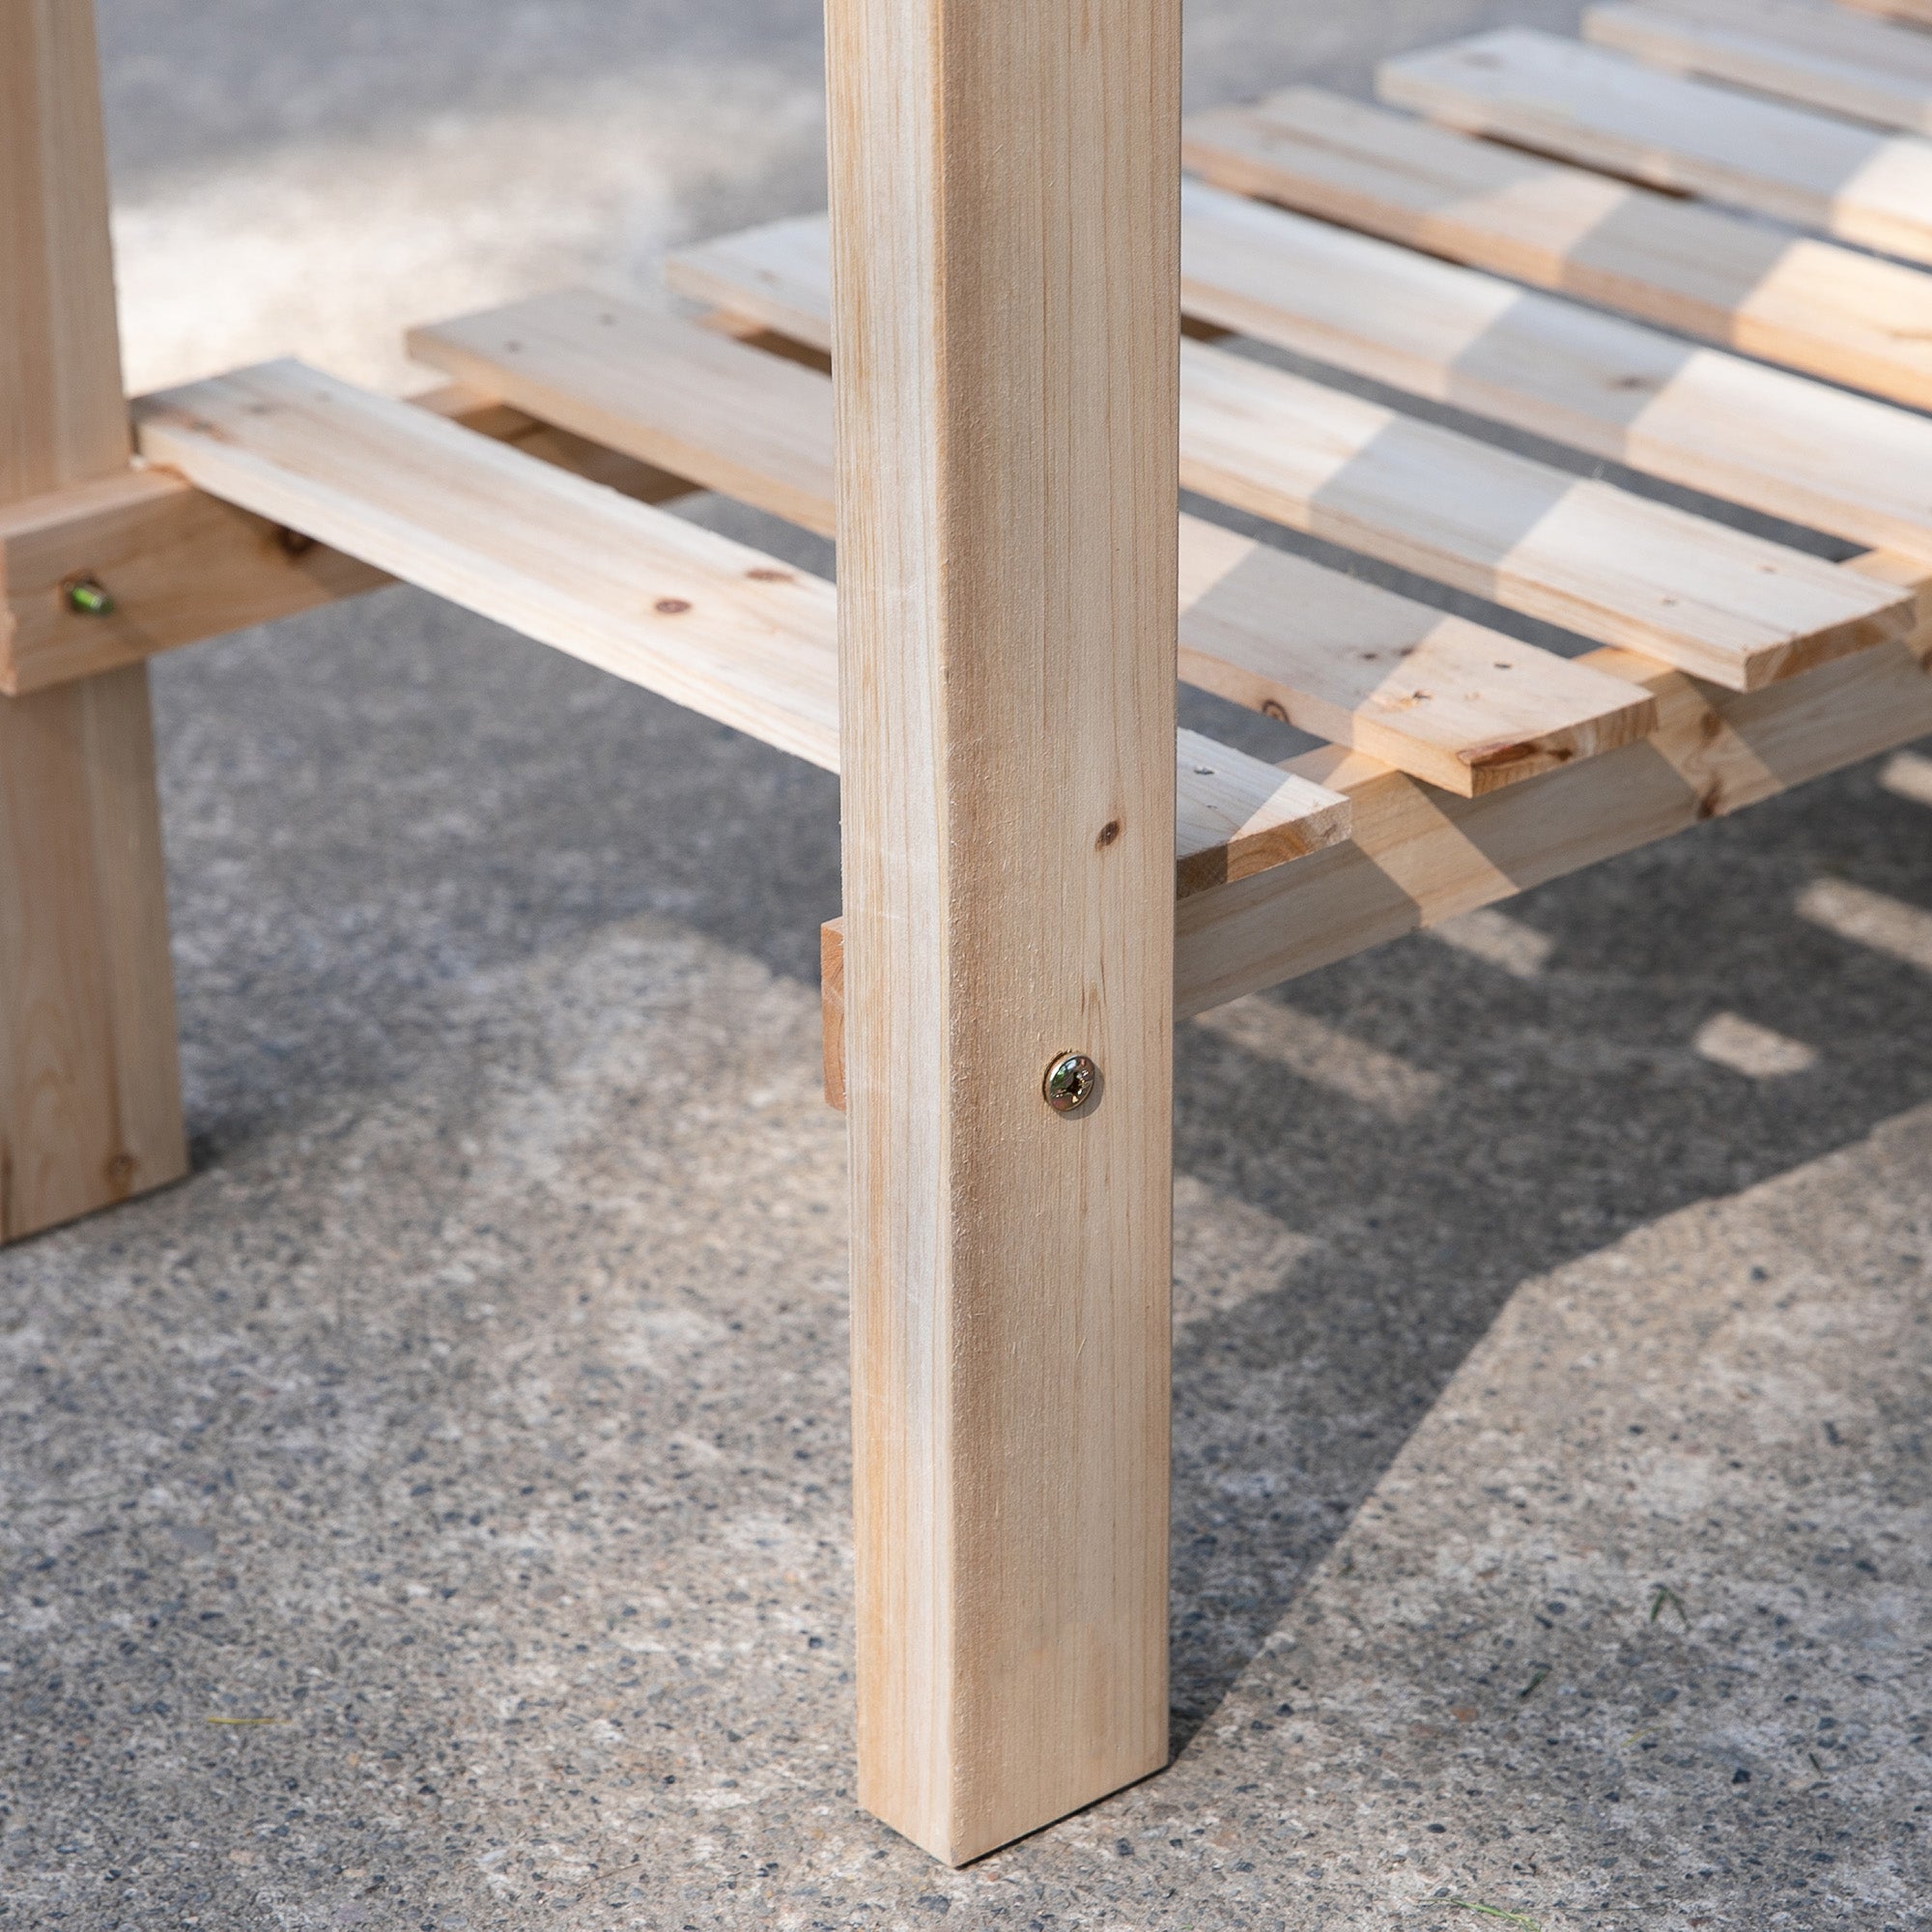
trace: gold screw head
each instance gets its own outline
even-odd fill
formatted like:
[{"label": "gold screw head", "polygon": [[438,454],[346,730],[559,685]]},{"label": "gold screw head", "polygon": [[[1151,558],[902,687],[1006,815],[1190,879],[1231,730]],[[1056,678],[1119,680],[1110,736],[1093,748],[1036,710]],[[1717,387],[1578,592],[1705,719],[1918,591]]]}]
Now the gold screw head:
[{"label": "gold screw head", "polygon": [[1043,1095],[1049,1107],[1063,1116],[1075,1116],[1090,1110],[1097,1098],[1101,1083],[1099,1069],[1095,1062],[1084,1053],[1070,1052],[1056,1056],[1047,1068],[1042,1083]]}]

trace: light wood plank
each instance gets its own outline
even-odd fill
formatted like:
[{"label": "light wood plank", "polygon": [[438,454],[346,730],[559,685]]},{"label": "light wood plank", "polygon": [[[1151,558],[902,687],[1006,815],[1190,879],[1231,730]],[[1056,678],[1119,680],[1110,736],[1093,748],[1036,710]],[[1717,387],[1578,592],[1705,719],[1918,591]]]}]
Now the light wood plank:
[{"label": "light wood plank", "polygon": [[[1481,800],[1449,799],[1364,754],[1325,748],[1288,765],[1349,795],[1357,813],[1350,843],[1269,879],[1204,894],[1179,906],[1176,962],[1177,1012],[1192,1015],[1509,897],[1539,884],[1764,800],[1794,786],[1932,733],[1932,582],[1921,564],[1871,556],[1845,567],[1873,570],[1924,590],[1924,621],[1914,638],[1747,695],[1717,691],[1631,653],[1605,648],[1587,661],[1607,673],[1647,682],[1660,701],[1662,722],[1650,739],[1589,763]],[[842,955],[839,921],[823,928],[827,1100],[842,1105]]]},{"label": "light wood plank", "polygon": [[829,536],[835,528],[833,400],[827,377],[690,323],[582,290],[565,290],[409,331],[409,353],[476,392],[496,395],[529,413]]},{"label": "light wood plank", "polygon": [[[1299,762],[1301,769],[1350,795],[1357,811],[1352,842],[1282,875],[1276,891],[1257,881],[1200,895],[1181,908],[1177,947],[1177,1003],[1183,1015],[1211,1008],[1663,837],[1932,732],[1932,679],[1902,642],[1752,694],[1725,694],[1659,668],[1653,687],[1664,707],[1665,726],[1649,741],[1484,800],[1451,800],[1357,754],[1325,752]],[[1605,650],[1592,661],[1619,675],[1642,674],[1635,655]]]},{"label": "light wood plank", "polygon": [[1641,4],[1599,5],[1585,11],[1584,37],[1663,70],[1747,87],[1825,111],[1918,133],[1932,132],[1932,40],[1908,31],[1786,0],[1641,0]]},{"label": "light wood plank", "polygon": [[[0,699],[0,1239],[14,1239],[177,1179],[186,1170],[147,672],[138,667],[28,698]],[[108,479],[128,467],[91,7],[86,0],[20,0],[0,9],[0,516],[15,500]]]},{"label": "light wood plank", "polygon": [[750,550],[416,411],[292,362],[275,362],[140,400],[134,414],[142,452],[209,492],[815,763],[836,770],[838,726],[832,588]]},{"label": "light wood plank", "polygon": [[1932,555],[1932,420],[1514,286],[1506,281],[1194,183],[1184,194],[1184,299],[1190,314],[1434,399],[1448,402],[1687,486],[1864,544]]},{"label": "light wood plank", "polygon": [[1316,90],[1296,87],[1268,97],[1251,108],[1225,108],[1191,119],[1186,131],[1187,163],[1217,185],[1587,300],[1921,409],[1932,408],[1932,274],[1732,214]]},{"label": "light wood plank", "polygon": [[[824,767],[838,769],[837,646],[833,589],[820,580],[406,404],[373,395],[295,363],[277,362],[139,401],[134,409],[144,453],[210,494],[393,577],[407,580]],[[1348,836],[1338,800],[1225,747],[1187,734],[1175,750],[1186,800],[1175,858],[1184,891],[1298,857]]]},{"label": "light wood plank", "polygon": [[1586,480],[1191,341],[1182,345],[1182,480],[1186,487],[1593,637],[1625,645],[1732,688],[1745,690],[1900,635],[1910,622],[1909,605],[1813,559],[1603,484]]},{"label": "light wood plank", "polygon": [[[965,1861],[1151,1772],[1165,1761],[1173,899],[1167,874],[1176,678],[1179,7],[1176,0],[956,8],[885,0],[831,0],[828,47],[839,384],[839,554],[847,739],[844,825],[852,1176],[858,1719],[861,1801],[942,1859]],[[1089,1116],[1061,1118],[1040,1097],[1048,1061],[1076,1046],[1098,1060],[1105,1091]]]},{"label": "light wood plank", "polygon": [[[1641,736],[1655,720],[1648,695],[1506,638],[1184,515],[1180,521],[1180,674],[1190,682],[1384,759],[1464,796],[1497,787]],[[820,531],[834,525],[832,394],[830,379],[684,323],[580,291],[412,331],[412,353],[469,384]]]},{"label": "light wood plank", "polygon": [[[1801,554],[1403,415],[1191,340],[1181,351],[1181,452],[1185,487],[1605,641],[1634,648],[1732,688],[1747,689],[1898,635],[1910,621],[1907,607]],[[758,272],[768,229],[704,246],[697,274],[679,257],[669,270],[675,286],[728,299],[732,275],[744,276],[758,322],[811,342],[825,340],[825,283],[810,280],[810,233],[797,221],[777,230],[782,271]]]},{"label": "light wood plank", "polygon": [[[131,469],[0,507],[0,691],[14,696],[50,688],[234,630],[267,622],[394,582],[383,572],[196,490],[169,470]],[[446,389],[412,400],[485,435],[644,501],[663,502],[690,493],[697,486],[495,402]],[[99,615],[75,611],[65,594],[66,585],[83,577],[102,586],[113,608]]]},{"label": "light wood plank", "polygon": [[1702,82],[1658,73],[1601,49],[1528,30],[1509,29],[1390,60],[1379,70],[1378,86],[1385,99],[1468,131],[1488,134],[1662,186],[1725,201],[1914,260],[1932,261],[1932,143],[1912,135],[1890,134]]}]

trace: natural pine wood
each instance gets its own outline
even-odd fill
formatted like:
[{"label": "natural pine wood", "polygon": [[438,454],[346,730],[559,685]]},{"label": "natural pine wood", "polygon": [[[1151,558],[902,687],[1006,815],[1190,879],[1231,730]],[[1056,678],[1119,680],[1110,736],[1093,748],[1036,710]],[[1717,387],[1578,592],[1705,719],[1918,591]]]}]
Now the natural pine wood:
[{"label": "natural pine wood", "polygon": [[[1327,748],[1290,761],[1288,766],[1349,796],[1356,813],[1351,840],[1301,867],[1189,898],[1178,908],[1176,1011],[1193,1015],[1516,894],[1932,733],[1932,579],[1921,562],[1866,556],[1848,566],[1924,587],[1925,619],[1913,639],[1825,667],[1753,694],[1725,694],[1634,653],[1608,648],[1588,654],[1590,667],[1647,686],[1660,701],[1661,723],[1648,739],[1585,765],[1480,800],[1451,800],[1368,755]],[[822,930],[827,1099],[843,1107],[842,921]]]},{"label": "natural pine wood", "polygon": [[[1587,480],[1194,340],[1181,345],[1182,483],[1205,495],[1563,626],[1596,640],[1636,649],[1734,689],[1747,689],[1899,635],[1910,619],[1906,606],[1811,557],[1601,482]],[[814,276],[810,229],[795,221],[705,248],[698,274],[677,273],[679,286],[725,295],[734,276],[748,285],[747,313],[815,344],[826,336],[823,259]]]},{"label": "natural pine wood", "polygon": [[[821,580],[399,401],[371,394],[293,362],[278,362],[140,400],[134,410],[143,453],[274,528],[292,529],[374,571],[411,582],[830,770],[838,769],[837,644],[833,588]],[[1347,810],[1335,797],[1197,734],[1179,733],[1173,753],[1182,801],[1175,837],[1179,890],[1192,890],[1298,858],[1348,836]]]},{"label": "natural pine wood", "polygon": [[1887,133],[1717,86],[1655,72],[1606,51],[1528,30],[1509,29],[1394,59],[1379,70],[1382,98],[1470,132],[1485,133],[1664,187],[1709,196],[1917,261],[1932,261],[1932,143],[1912,135]]},{"label": "natural pine wood", "polygon": [[1932,408],[1932,275],[1839,246],[1316,90],[1294,87],[1247,107],[1221,108],[1189,121],[1184,148],[1189,166],[1218,185],[1583,299],[1918,408]]},{"label": "natural pine wood", "polygon": [[[178,1178],[186,1170],[146,669],[137,667],[29,698],[0,699],[0,1239],[17,1238]],[[0,505],[116,475],[129,461],[120,374],[91,7],[83,0],[15,0],[0,10]]]},{"label": "natural pine wood", "polygon": [[1684,485],[1865,545],[1932,552],[1932,422],[1892,407],[1520,288],[1497,278],[1194,183],[1184,194],[1183,302],[1191,315]]},{"label": "natural pine wood", "polygon": [[[1183,679],[1342,743],[1350,744],[1464,796],[1501,786],[1644,735],[1656,719],[1649,696],[1557,657],[1184,515],[1179,530],[1180,669]],[[828,377],[673,319],[579,291],[412,331],[412,352],[466,384],[820,531],[835,524],[832,386]]]},{"label": "natural pine wood", "polygon": [[[1287,765],[1350,796],[1356,812],[1351,842],[1267,882],[1258,880],[1197,895],[1179,906],[1176,962],[1177,1012],[1196,1013],[1767,798],[1803,782],[1932,733],[1932,594],[1926,594],[1914,637],[1748,694],[1726,693],[1628,652],[1605,648],[1585,658],[1591,666],[1647,686],[1659,699],[1662,722],[1649,739],[1582,765],[1480,800],[1449,800],[1360,754],[1322,749]],[[1923,562],[1881,556],[1859,558],[1844,568],[1932,590]]]},{"label": "natural pine wood", "polygon": [[[843,798],[852,1168],[860,1795],[865,1804],[945,1860],[969,1860],[1155,1769],[1165,1761],[1173,893],[1167,874],[1176,675],[1179,9],[1173,0],[834,1],[828,10],[836,331],[839,349],[839,549],[846,747]],[[1052,1056],[1077,1047],[1098,1060],[1105,1086],[1091,1116],[1057,1117],[1039,1091]]]},{"label": "natural pine wood", "polygon": [[1932,39],[1872,20],[1856,18],[1787,0],[1644,0],[1644,4],[1599,5],[1585,12],[1585,38],[1669,71],[1710,78],[1776,96],[1832,113],[1920,133],[1932,133]]},{"label": "natural pine wood", "polygon": [[[270,621],[390,583],[388,575],[196,490],[171,471],[123,469],[109,476],[0,507],[0,692],[14,696],[45,689],[231,631]],[[498,404],[446,387],[412,401],[522,451],[653,504],[690,494],[695,485]],[[107,614],[79,614],[69,606],[63,587],[78,576],[94,578],[111,594],[115,608]]]}]

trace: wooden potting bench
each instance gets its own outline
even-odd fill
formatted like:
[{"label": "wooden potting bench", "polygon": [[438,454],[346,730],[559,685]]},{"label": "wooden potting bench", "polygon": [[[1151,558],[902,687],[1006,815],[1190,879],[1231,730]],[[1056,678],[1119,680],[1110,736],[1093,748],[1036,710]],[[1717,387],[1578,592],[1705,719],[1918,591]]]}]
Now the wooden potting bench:
[{"label": "wooden potting bench", "polygon": [[[1174,1021],[1932,732],[1923,590],[1932,574],[1931,276],[1932,242],[1932,40],[1903,26],[1766,0],[1652,0],[1596,10],[1584,43],[1509,31],[1391,63],[1382,92],[1423,120],[1301,89],[1191,126],[1183,195],[1178,0],[830,0],[832,212],[693,248],[671,265],[702,321],[571,291],[415,331],[413,351],[458,384],[404,403],[282,361],[127,403],[121,379],[89,0],[0,1],[0,1231],[13,1239],[177,1179],[185,1170],[145,659],[401,577],[843,775],[845,918],[826,934],[829,1084],[850,1123],[861,1797],[940,1858],[967,1861],[1160,1767],[1166,1756],[1171,1071]],[[1237,338],[1274,346],[1842,541],[1841,563],[1266,365]],[[1578,634],[1596,647],[1571,660],[1232,532],[1212,504],[1289,526]],[[839,539],[839,591],[651,506],[703,487]],[[1176,729],[1177,674],[1327,741],[1279,769]]]}]

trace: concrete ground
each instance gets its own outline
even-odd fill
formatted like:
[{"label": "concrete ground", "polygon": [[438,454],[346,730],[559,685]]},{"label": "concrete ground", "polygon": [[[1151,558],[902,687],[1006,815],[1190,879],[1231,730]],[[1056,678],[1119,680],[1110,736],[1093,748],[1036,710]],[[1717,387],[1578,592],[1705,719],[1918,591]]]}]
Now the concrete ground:
[{"label": "concrete ground", "polygon": [[[852,1803],[842,1129],[817,1097],[816,923],[838,906],[835,784],[817,772],[402,589],[160,661],[156,671],[194,1176],[181,1187],[0,1256],[0,1926],[26,1928],[1045,1927],[1115,1932],[1916,1927],[1928,1923],[1932,1605],[1932,761],[1870,766],[1183,1028],[1179,1054],[1174,1769],[962,1874],[936,1867]],[[800,4],[233,7],[105,0],[131,367],[147,382],[284,348],[381,375],[359,333],[571,274],[639,284],[668,242],[818,197],[814,11]],[[1377,48],[1569,9],[1437,3],[1355,10],[1226,1],[1193,11],[1197,101],[1316,72],[1359,87]]]}]

